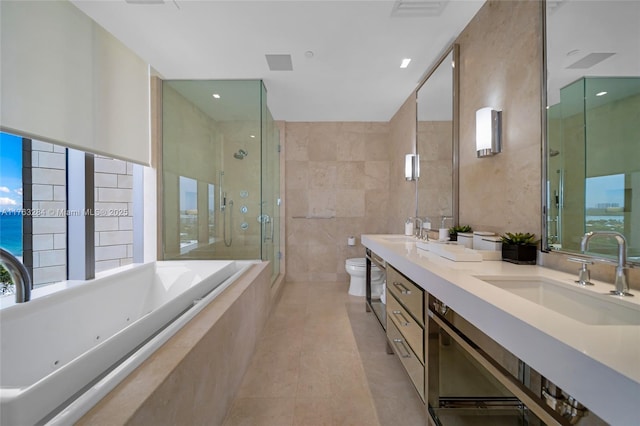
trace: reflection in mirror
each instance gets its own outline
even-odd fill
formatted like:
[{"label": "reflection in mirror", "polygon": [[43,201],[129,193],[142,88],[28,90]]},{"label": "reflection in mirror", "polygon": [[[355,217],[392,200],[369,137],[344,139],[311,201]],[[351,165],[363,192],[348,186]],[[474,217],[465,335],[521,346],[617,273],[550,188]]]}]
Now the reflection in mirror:
[{"label": "reflection in mirror", "polygon": [[179,190],[180,198],[179,202],[180,220],[180,248],[182,254],[190,251],[193,247],[197,247],[198,237],[198,224],[197,195],[197,180],[182,176],[179,176]]},{"label": "reflection in mirror", "polygon": [[417,152],[420,156],[420,166],[421,174],[417,184],[417,216],[427,218],[431,223],[432,230],[439,227],[443,216],[450,217],[457,223],[457,181],[455,156],[457,135],[455,124],[454,85],[454,63],[458,48],[454,45],[427,75],[426,79],[417,92]]},{"label": "reflection in mirror", "polygon": [[[546,249],[573,252],[580,252],[580,239],[585,232],[603,230],[620,232],[626,236],[629,261],[640,264],[640,148],[640,128],[638,124],[640,107],[640,27],[637,20],[640,15],[640,2],[610,1],[567,1],[560,3],[547,3],[546,18],[547,82],[546,177]],[[616,239],[600,238],[589,247],[590,254],[612,256],[617,253]]]}]

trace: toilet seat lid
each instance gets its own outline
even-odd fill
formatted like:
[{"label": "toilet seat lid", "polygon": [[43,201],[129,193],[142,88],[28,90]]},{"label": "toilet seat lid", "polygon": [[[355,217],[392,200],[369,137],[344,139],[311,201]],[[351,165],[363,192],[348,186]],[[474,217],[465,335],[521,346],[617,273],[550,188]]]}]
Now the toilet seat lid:
[{"label": "toilet seat lid", "polygon": [[365,267],[366,265],[366,259],[364,258],[352,258],[346,260],[346,264],[350,266],[354,266]]},{"label": "toilet seat lid", "polygon": [[[366,267],[366,259],[364,258],[352,258],[346,260],[346,265],[356,267],[362,267],[362,268]],[[378,269],[376,265],[372,263],[372,269]]]}]

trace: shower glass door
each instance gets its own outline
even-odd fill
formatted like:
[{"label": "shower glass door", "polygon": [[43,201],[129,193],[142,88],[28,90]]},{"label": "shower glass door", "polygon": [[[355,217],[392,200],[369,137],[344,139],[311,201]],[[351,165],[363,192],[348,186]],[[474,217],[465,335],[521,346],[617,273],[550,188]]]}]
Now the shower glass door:
[{"label": "shower glass door", "polygon": [[280,207],[280,167],[279,150],[280,137],[279,130],[267,106],[266,88],[262,85],[262,133],[263,137],[262,150],[262,213],[260,220],[262,227],[262,259],[270,261],[272,265],[272,284],[280,273],[280,217],[279,213]]},{"label": "shower glass door", "polygon": [[158,196],[162,201],[162,259],[259,259],[273,261],[274,277],[279,273],[278,253],[280,249],[278,203],[279,185],[278,130],[266,104],[266,91],[261,80],[167,80],[162,82],[162,134],[161,167],[162,176]]}]

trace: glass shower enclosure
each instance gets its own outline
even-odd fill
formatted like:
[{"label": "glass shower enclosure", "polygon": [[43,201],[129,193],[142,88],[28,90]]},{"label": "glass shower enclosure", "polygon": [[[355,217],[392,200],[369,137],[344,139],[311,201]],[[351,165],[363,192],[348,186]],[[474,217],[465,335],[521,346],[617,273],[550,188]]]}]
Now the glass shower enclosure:
[{"label": "glass shower enclosure", "polygon": [[162,223],[163,243],[162,252],[164,260],[187,259],[237,260],[256,259],[272,261],[274,281],[280,270],[280,164],[279,155],[280,139],[279,130],[267,106],[267,92],[262,80],[165,80],[162,84]]}]

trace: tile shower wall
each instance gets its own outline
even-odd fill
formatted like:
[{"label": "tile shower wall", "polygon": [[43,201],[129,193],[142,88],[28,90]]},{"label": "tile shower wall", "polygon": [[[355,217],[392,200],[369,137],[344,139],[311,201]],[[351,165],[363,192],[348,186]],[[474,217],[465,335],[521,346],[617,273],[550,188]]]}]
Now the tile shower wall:
[{"label": "tile shower wall", "polygon": [[[507,2],[488,0],[456,41],[460,44],[460,222],[471,225],[474,229],[498,232],[532,232],[541,235],[541,65],[542,61],[540,1]],[[495,157],[477,159],[475,151],[475,110],[486,106],[492,106],[503,110],[503,152]]]},{"label": "tile shower wall", "polygon": [[[286,276],[288,281],[326,281],[347,280],[344,264],[345,259],[364,256],[364,249],[359,243],[361,233],[387,233],[387,210],[392,162],[389,157],[388,148],[390,134],[388,123],[370,122],[287,122],[285,126],[286,212]],[[354,247],[347,246],[347,238],[351,235],[358,237],[358,244]]]}]

